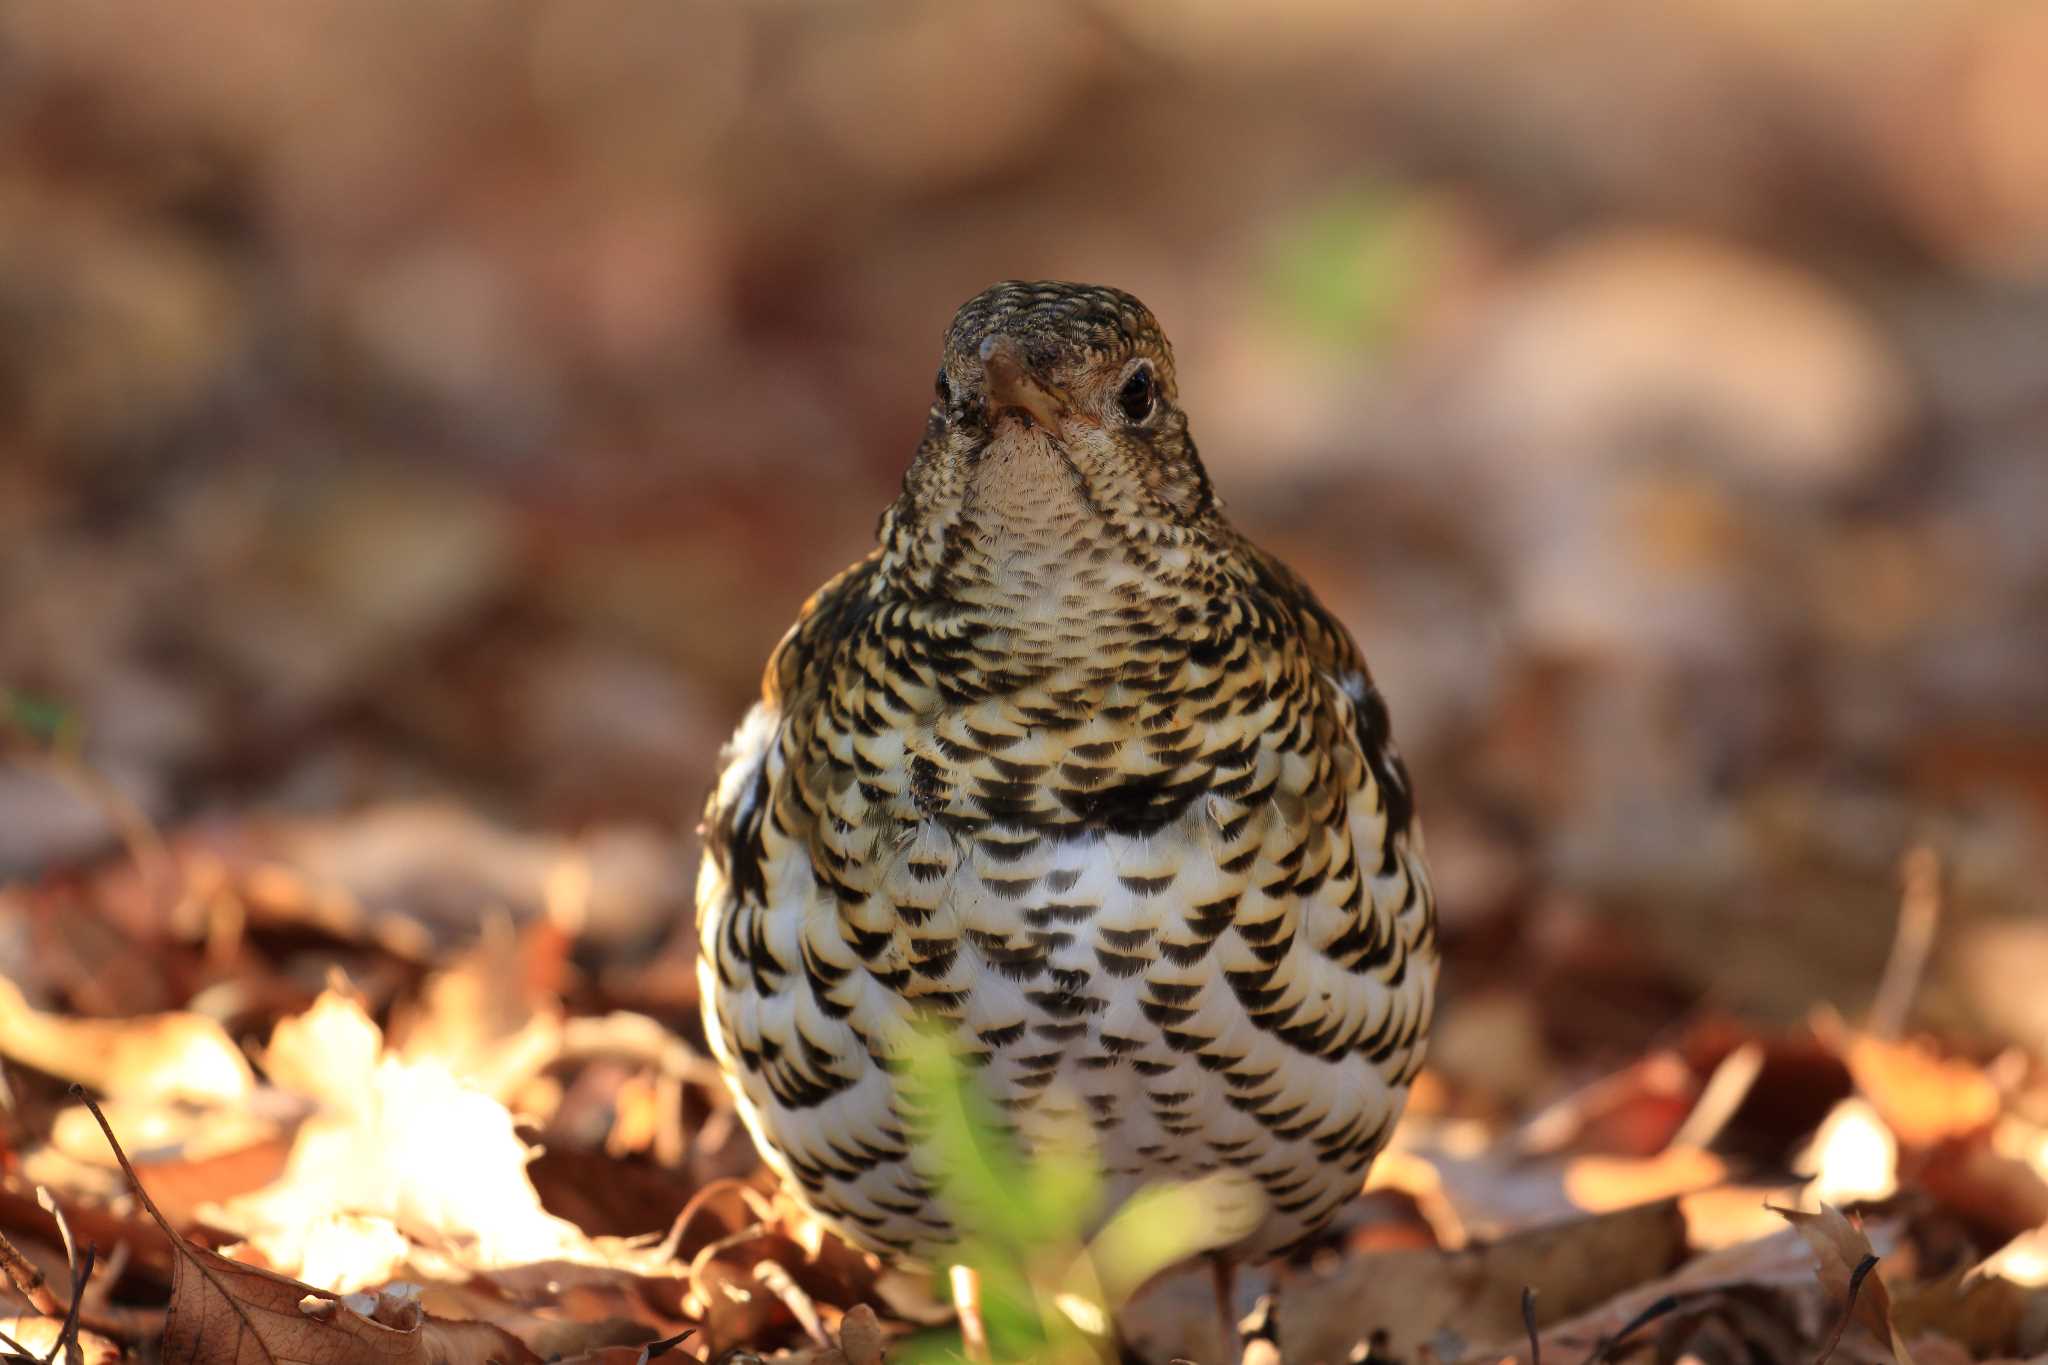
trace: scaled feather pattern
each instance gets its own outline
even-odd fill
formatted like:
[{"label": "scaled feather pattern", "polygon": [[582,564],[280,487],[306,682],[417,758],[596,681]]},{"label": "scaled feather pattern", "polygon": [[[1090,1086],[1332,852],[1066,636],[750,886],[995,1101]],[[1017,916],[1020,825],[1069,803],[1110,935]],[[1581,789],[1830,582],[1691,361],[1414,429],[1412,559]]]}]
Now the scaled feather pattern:
[{"label": "scaled feather pattern", "polygon": [[1137,299],[1103,286],[1009,282],[968,301],[950,326],[926,434],[871,553],[816,593],[767,664],[762,698],[732,740],[710,806],[697,896],[706,1030],[758,1147],[801,1200],[853,1242],[886,1255],[929,1260],[954,1242],[973,1211],[940,1206],[916,1097],[895,1064],[910,1028],[941,1027],[1028,1146],[1088,1136],[1114,1202],[1150,1182],[1236,1171],[1259,1201],[1237,1255],[1271,1255],[1308,1239],[1351,1197],[1399,1115],[1428,1038],[1437,970],[1435,911],[1407,773],[1393,746],[1387,710],[1351,637],[1297,576],[1231,528],[1188,433],[1167,338]]}]

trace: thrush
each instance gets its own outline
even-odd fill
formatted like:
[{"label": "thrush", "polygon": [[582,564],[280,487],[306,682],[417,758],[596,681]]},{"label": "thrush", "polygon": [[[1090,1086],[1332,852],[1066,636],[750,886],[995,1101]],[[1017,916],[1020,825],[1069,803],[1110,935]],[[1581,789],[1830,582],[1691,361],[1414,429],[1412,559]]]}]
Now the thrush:
[{"label": "thrush", "polygon": [[934,1259],[957,1240],[962,1211],[943,1207],[899,1060],[913,1027],[942,1028],[1026,1145],[1084,1130],[1113,1201],[1150,1182],[1233,1172],[1258,1198],[1231,1251],[1264,1257],[1308,1239],[1353,1195],[1396,1120],[1423,1056],[1438,973],[1434,906],[1407,773],[1390,737],[1388,711],[1350,634],[1293,572],[1238,533],[1225,516],[1188,430],[1168,340],[1143,304],[1116,288],[1006,281],[968,301],[950,323],[923,440],[870,553],[813,595],[766,665],[762,696],[729,744],[709,810],[697,893],[707,1036],[761,1154],[814,1213],[856,1244],[887,1256]]}]

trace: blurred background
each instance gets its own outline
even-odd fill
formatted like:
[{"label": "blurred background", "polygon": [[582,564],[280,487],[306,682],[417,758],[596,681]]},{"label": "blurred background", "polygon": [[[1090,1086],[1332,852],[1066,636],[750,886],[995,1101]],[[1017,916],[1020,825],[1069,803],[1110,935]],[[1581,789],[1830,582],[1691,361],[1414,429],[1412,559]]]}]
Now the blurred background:
[{"label": "blurred background", "polygon": [[[2048,113],[2048,9],[2007,3],[1487,0],[1483,3],[757,3],[589,0],[573,5],[221,0],[155,6],[81,3],[0,7],[0,678],[17,731],[59,731],[158,828],[200,833],[445,802],[434,858],[500,832],[577,841],[639,890],[624,938],[649,943],[687,920],[696,809],[767,653],[811,589],[864,550],[921,432],[941,331],[959,302],[1002,277],[1113,282],[1148,301],[1173,337],[1196,437],[1238,524],[1303,570],[1366,648],[1416,773],[1453,956],[1438,1065],[1527,1089],[1527,1033],[1628,1053],[1703,1006],[1789,1022],[1817,1003],[1867,1005],[1893,942],[1901,854],[1934,849],[1948,905],[1923,1010],[1962,1036],[2048,1037]],[[0,768],[0,875],[47,883],[116,849],[118,813],[32,765]],[[27,972],[28,934],[0,932],[0,971]]]}]

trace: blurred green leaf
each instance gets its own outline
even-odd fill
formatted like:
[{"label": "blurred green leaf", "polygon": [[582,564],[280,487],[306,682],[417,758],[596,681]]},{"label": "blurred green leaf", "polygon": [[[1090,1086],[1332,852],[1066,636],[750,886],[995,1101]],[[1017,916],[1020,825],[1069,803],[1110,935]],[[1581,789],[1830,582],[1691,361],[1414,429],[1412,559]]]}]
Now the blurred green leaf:
[{"label": "blurred green leaf", "polygon": [[[969,1068],[955,1054],[950,1035],[941,1027],[916,1029],[904,1048],[903,1069],[905,1107],[934,1175],[939,1198],[962,1235],[947,1262],[972,1266],[979,1274],[982,1315],[992,1349],[998,1360],[1093,1360],[1098,1353],[1052,1301],[1081,1252],[1083,1236],[1100,1202],[1100,1183],[1091,1133],[1085,1121],[1027,1158],[1012,1128]],[[902,1358],[912,1361],[957,1359],[957,1341],[944,1336],[909,1345]]]},{"label": "blurred green leaf", "polygon": [[58,700],[14,689],[0,690],[0,716],[4,716],[5,727],[28,737],[39,745],[53,748],[75,735],[78,717],[73,710]]},{"label": "blurred green leaf", "polygon": [[[1003,1361],[1092,1361],[1102,1358],[1108,1342],[1102,1329],[1130,1295],[1161,1270],[1190,1257],[1243,1239],[1264,1214],[1264,1201],[1256,1183],[1233,1171],[1144,1189],[1116,1212],[1090,1242],[1087,1238],[1104,1194],[1092,1128],[1076,1107],[1069,1128],[1034,1133],[1038,1149],[1026,1155],[1011,1125],[955,1049],[954,1035],[942,1024],[914,1029],[901,1054],[902,1101],[923,1161],[961,1238],[935,1270],[962,1263],[978,1272],[982,1316],[993,1354]],[[912,1362],[958,1359],[957,1337],[941,1333],[907,1342],[899,1358]]]},{"label": "blurred green leaf", "polygon": [[903,1096],[936,1173],[940,1198],[960,1226],[973,1228],[971,1235],[1014,1247],[1028,1244],[1034,1238],[1036,1223],[1028,1206],[1029,1174],[1023,1158],[999,1110],[956,1058],[948,1035],[935,1027],[914,1030],[905,1053]]},{"label": "blurred green leaf", "polygon": [[1114,1311],[1159,1271],[1202,1253],[1239,1242],[1256,1228],[1265,1211],[1265,1197],[1256,1182],[1235,1171],[1221,1171],[1190,1181],[1157,1184],[1141,1190],[1120,1207],[1089,1245],[1085,1268],[1095,1279],[1094,1296]]},{"label": "blurred green leaf", "polygon": [[1396,328],[1436,264],[1438,231],[1435,217],[1415,195],[1372,185],[1323,202],[1274,242],[1264,273],[1267,292],[1290,324],[1333,344],[1354,345],[1383,343]]}]

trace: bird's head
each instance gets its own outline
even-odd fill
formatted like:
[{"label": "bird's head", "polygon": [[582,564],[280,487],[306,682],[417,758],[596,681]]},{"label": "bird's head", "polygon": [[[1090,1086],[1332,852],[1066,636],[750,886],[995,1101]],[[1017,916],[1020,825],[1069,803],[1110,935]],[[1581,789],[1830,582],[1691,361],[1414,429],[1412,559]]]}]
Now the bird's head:
[{"label": "bird's head", "polygon": [[961,306],[947,332],[926,434],[897,510],[929,524],[964,524],[983,536],[999,534],[1004,526],[1093,523],[1149,545],[1179,540],[1214,514],[1214,498],[1180,408],[1171,347],[1151,312],[1133,296],[1113,288],[1057,282],[1002,282]]}]

